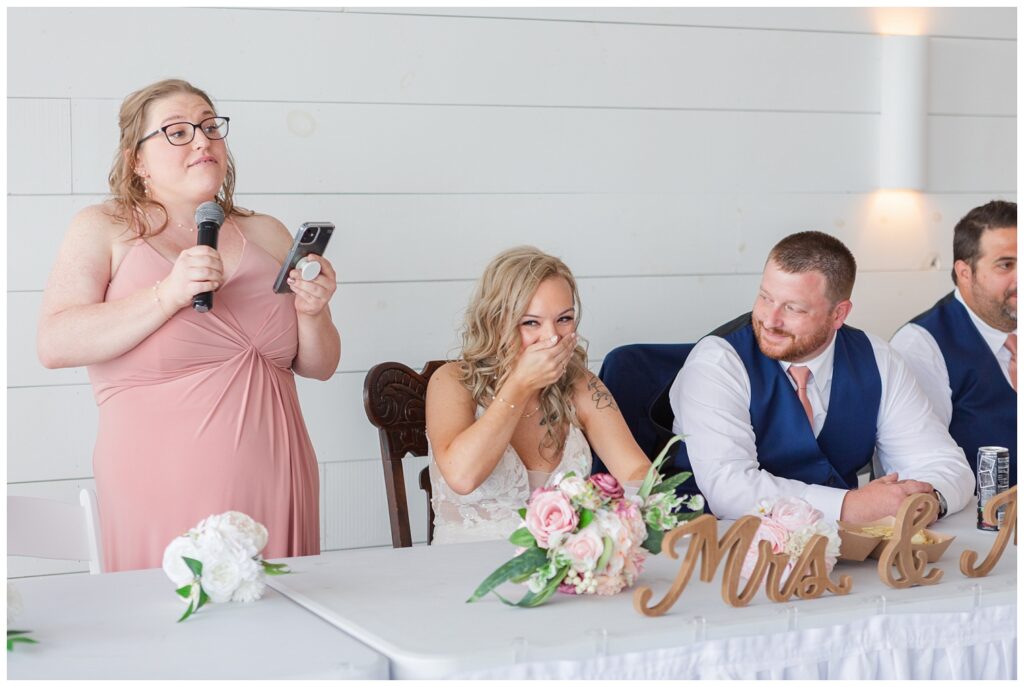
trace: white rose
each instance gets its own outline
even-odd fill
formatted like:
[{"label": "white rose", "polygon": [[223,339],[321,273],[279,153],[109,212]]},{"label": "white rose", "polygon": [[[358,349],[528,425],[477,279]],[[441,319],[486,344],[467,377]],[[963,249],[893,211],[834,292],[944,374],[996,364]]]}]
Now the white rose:
[{"label": "white rose", "polygon": [[185,535],[176,538],[166,547],[161,565],[165,573],[176,586],[180,587],[190,583],[195,578],[182,557],[187,557],[202,561],[201,554],[192,536]]},{"label": "white rose", "polygon": [[258,554],[265,548],[268,538],[268,533],[266,528],[246,514],[236,511],[230,511],[221,515],[221,519],[218,528],[229,538],[244,542],[247,551],[249,556],[254,556]]},{"label": "white rose", "polygon": [[220,603],[229,601],[243,580],[241,565],[238,559],[229,556],[210,561],[204,562],[203,571],[201,577],[202,586],[212,602]]},{"label": "white rose", "polygon": [[206,530],[219,528],[223,519],[223,515],[214,515],[212,514],[200,521],[192,531],[197,534]]},{"label": "white rose", "polygon": [[618,550],[627,550],[632,544],[632,531],[622,520],[616,513],[608,510],[600,510],[595,512],[595,519],[603,536],[610,537]]},{"label": "white rose", "polygon": [[212,563],[225,556],[237,557],[239,552],[244,552],[241,545],[224,536],[223,531],[217,528],[204,527],[195,539],[199,555],[204,564],[208,562]]},{"label": "white rose", "polygon": [[255,556],[267,545],[268,533],[265,527],[246,514],[236,511],[229,511],[224,513],[209,516],[198,524],[196,529],[201,533],[208,533],[215,532],[226,540],[243,547],[249,556]]},{"label": "white rose", "polygon": [[251,580],[243,580],[238,587],[232,597],[231,601],[248,602],[256,601],[261,598],[265,590],[266,585],[262,578]]},{"label": "white rose", "polygon": [[577,498],[583,495],[587,485],[586,481],[575,475],[563,477],[558,483],[557,486],[567,498],[572,499]]}]

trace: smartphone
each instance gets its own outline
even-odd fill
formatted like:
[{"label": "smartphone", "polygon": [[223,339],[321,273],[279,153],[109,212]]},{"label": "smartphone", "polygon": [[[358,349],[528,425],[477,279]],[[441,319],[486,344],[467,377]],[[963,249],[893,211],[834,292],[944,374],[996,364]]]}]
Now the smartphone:
[{"label": "smartphone", "polygon": [[280,294],[291,293],[287,280],[290,272],[302,258],[310,254],[322,256],[335,228],[335,224],[328,222],[306,222],[301,225],[297,231],[291,248],[274,283],[274,292]]}]

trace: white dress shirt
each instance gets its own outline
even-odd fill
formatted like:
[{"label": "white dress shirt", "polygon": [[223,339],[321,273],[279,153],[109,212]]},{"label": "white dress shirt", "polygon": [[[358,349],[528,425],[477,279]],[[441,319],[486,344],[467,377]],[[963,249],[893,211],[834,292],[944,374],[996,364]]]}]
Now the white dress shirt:
[{"label": "white dress shirt", "polygon": [[[948,427],[952,418],[952,393],[948,371],[941,351],[932,334],[918,324],[908,323],[895,333],[890,343],[901,355],[929,400],[938,418]],[[972,322],[994,355],[1008,383],[1011,383],[1009,369],[1011,355],[1005,344],[1008,334],[988,325],[966,305],[958,288],[954,291],[956,299],[966,308]]]},{"label": "white dress shirt", "polygon": [[[733,520],[751,512],[760,499],[785,496],[800,497],[822,511],[827,521],[838,520],[847,490],[788,479],[774,475],[760,468],[749,408],[751,395],[748,373],[735,349],[723,338],[708,335],[695,346],[670,389],[670,401],[674,414],[673,431],[684,435],[695,481],[717,517]],[[975,479],[963,453],[931,410],[929,402],[898,354],[884,341],[868,333],[881,378],[881,396],[877,422],[876,455],[885,474],[898,473],[900,478],[927,482],[944,495],[950,513],[959,511],[972,499]],[[812,372],[807,391],[814,415],[814,433],[818,436],[827,415],[832,380],[835,336],[824,352],[805,364]],[[787,371],[789,363],[778,363]]]}]

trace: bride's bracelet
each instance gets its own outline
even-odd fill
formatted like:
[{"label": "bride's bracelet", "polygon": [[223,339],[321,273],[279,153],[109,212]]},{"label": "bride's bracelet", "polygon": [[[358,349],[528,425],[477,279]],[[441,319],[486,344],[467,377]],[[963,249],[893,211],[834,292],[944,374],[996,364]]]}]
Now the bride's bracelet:
[{"label": "bride's bracelet", "polygon": [[516,405],[504,399],[503,397],[495,395],[491,396],[492,401],[497,401],[502,403],[513,409],[517,407]]}]

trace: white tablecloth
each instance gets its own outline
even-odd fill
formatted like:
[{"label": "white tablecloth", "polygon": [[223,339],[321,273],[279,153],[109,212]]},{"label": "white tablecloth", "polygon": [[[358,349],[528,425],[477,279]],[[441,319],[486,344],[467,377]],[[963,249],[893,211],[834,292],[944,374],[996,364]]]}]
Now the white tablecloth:
[{"label": "white tablecloth", "polygon": [[[473,677],[627,677],[646,678],[757,677],[1014,677],[1016,673],[1016,548],[1011,546],[990,577],[967,579],[957,570],[960,551],[971,547],[984,556],[995,535],[976,530],[972,508],[935,525],[936,530],[958,535],[938,565],[946,574],[938,585],[900,590],[888,588],[877,577],[877,561],[839,564],[834,574],[851,574],[854,584],[851,594],[775,604],[760,593],[747,608],[731,608],[720,599],[720,577],[708,585],[695,576],[674,607],[663,617],[649,619],[633,610],[631,591],[611,597],[572,597],[559,594],[537,609],[508,608],[492,596],[474,604],[464,603],[478,583],[515,552],[506,542],[337,552],[290,560],[295,574],[273,580],[274,587],[390,659],[392,678]],[[653,588],[656,600],[662,598],[680,564],[664,555],[650,559],[640,582]],[[510,585],[501,590],[514,596],[524,591]]]},{"label": "white tablecloth", "polygon": [[23,609],[10,628],[31,630],[37,645],[18,644],[7,656],[8,679],[133,679],[388,678],[387,659],[271,589],[259,602],[205,605],[198,613],[180,624],[175,622],[186,609],[161,569],[98,575],[64,575],[19,579],[12,582],[21,599]]},{"label": "white tablecloth", "polygon": [[454,677],[466,679],[720,679],[800,679],[804,680],[855,679],[1008,679],[1016,676],[1016,604],[980,608],[975,612],[883,615],[851,623],[805,630],[704,641],[684,646],[582,660],[570,660],[522,664],[460,674]]}]

